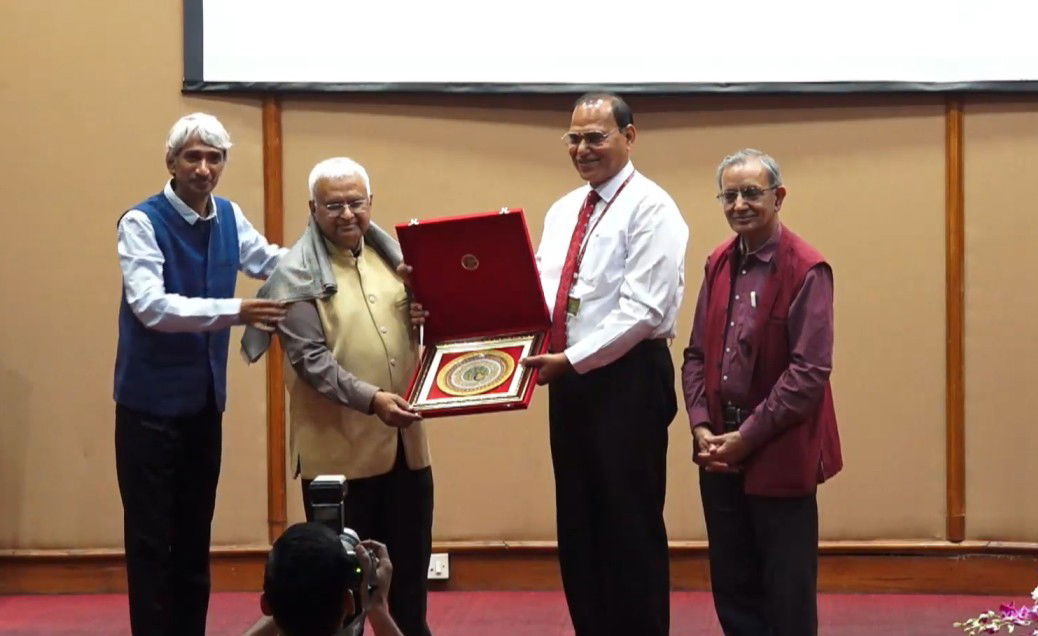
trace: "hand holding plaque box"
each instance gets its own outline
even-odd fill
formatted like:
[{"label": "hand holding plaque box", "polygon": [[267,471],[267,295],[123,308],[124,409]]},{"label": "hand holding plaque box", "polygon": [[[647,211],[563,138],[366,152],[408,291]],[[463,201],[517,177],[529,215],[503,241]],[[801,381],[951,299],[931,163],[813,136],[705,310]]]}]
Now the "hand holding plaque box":
[{"label": "hand holding plaque box", "polygon": [[426,347],[405,398],[425,417],[525,408],[529,405],[537,373],[520,365],[519,359],[545,351],[550,317],[544,300],[524,214],[520,209],[503,209],[499,212],[416,221],[396,226],[405,262],[412,266],[411,287],[415,298],[429,312],[424,329]]}]

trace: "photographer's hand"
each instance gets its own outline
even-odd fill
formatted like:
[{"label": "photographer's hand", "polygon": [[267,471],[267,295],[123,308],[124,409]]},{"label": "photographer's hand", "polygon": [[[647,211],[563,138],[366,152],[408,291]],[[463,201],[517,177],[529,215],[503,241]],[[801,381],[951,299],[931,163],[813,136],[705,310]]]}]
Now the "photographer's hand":
[{"label": "photographer's hand", "polygon": [[359,556],[370,564],[373,559],[376,565],[373,577],[376,587],[371,600],[372,604],[386,604],[392,577],[393,566],[386,548],[384,544],[374,540],[362,540],[357,549]]},{"label": "photographer's hand", "polygon": [[367,574],[372,566],[373,558],[377,564],[374,574],[375,586],[368,598],[367,585],[363,585],[361,590],[362,600],[369,609],[367,616],[375,636],[397,636],[402,634],[389,614],[387,600],[392,577],[392,564],[387,549],[383,544],[373,540],[364,540],[356,548],[358,556],[366,573],[365,578],[369,578]]}]

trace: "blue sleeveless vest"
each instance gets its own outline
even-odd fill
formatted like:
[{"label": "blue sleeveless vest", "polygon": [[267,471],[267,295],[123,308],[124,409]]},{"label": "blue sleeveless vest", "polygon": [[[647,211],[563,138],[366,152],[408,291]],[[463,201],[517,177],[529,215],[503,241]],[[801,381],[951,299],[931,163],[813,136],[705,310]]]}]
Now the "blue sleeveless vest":
[{"label": "blue sleeveless vest", "polygon": [[[120,405],[160,416],[174,417],[197,413],[206,405],[210,385],[213,390],[217,407],[222,413],[226,402],[226,371],[230,328],[198,333],[168,333],[146,328],[133,313],[127,302],[124,288],[119,311],[119,337],[115,369],[115,401]],[[161,192],[135,206],[149,217],[164,258],[163,272],[165,291],[189,297],[233,298],[240,261],[238,235],[232,206],[228,200],[214,196],[217,220],[192,224],[186,222]]]}]

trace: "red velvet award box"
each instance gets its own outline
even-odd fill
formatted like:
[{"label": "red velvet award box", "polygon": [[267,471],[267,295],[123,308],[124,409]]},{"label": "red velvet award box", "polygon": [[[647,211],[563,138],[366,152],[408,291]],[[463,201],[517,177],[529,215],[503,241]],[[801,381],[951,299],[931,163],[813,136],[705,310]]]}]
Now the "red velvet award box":
[{"label": "red velvet award box", "polygon": [[421,220],[395,226],[405,262],[413,267],[411,282],[413,296],[429,313],[424,326],[424,350],[405,397],[416,411],[427,417],[527,408],[536,382],[536,372],[520,366],[519,359],[545,352],[551,317],[546,306],[523,210],[502,208],[499,212]]}]

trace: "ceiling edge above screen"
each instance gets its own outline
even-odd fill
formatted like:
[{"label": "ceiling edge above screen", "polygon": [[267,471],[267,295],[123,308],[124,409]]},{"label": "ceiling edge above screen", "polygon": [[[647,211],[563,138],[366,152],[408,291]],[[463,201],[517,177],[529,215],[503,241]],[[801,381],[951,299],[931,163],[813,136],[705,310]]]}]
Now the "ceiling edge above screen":
[{"label": "ceiling edge above screen", "polygon": [[[188,75],[188,51],[185,38],[185,77],[182,89],[184,93],[266,93],[289,94],[374,93],[509,94],[548,94],[581,93],[593,91],[661,95],[690,94],[835,94],[862,93],[1038,93],[1038,81],[916,82],[770,82],[744,83],[696,83],[558,84],[517,83],[511,84],[483,83],[333,83],[281,82],[209,82]],[[199,35],[197,71],[201,73],[201,43]]]}]

